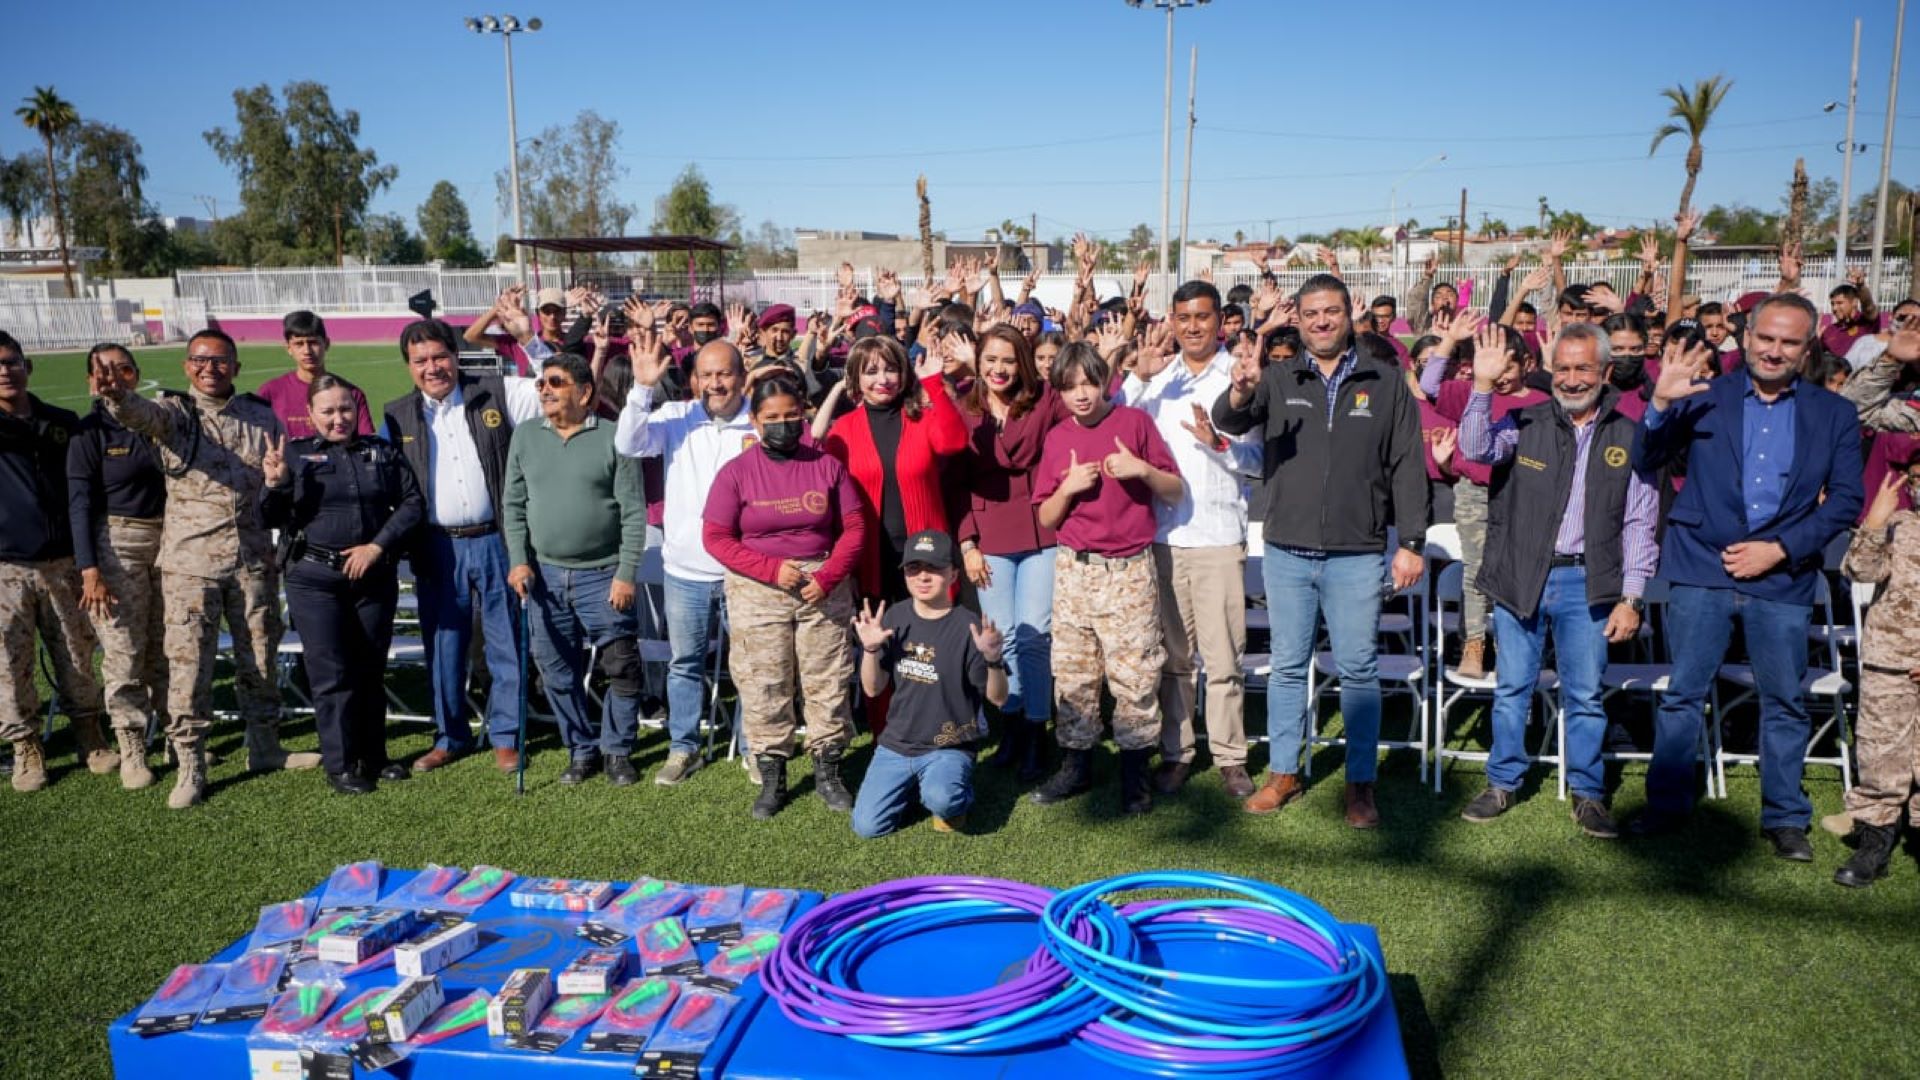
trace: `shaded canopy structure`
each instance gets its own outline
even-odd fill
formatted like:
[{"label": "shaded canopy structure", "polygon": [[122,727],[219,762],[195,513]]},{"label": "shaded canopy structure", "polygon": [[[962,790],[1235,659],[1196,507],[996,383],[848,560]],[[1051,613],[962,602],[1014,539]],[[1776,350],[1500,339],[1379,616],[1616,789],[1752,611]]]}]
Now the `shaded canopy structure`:
[{"label": "shaded canopy structure", "polygon": [[[692,295],[698,285],[695,252],[727,252],[735,249],[734,245],[704,237],[688,235],[656,235],[635,237],[512,238],[512,244],[530,249],[567,255],[569,284],[577,276],[576,257],[583,254],[593,255],[635,253],[684,252],[688,254],[688,294]],[[725,261],[723,257],[716,282],[718,302],[724,303],[725,275]]]}]

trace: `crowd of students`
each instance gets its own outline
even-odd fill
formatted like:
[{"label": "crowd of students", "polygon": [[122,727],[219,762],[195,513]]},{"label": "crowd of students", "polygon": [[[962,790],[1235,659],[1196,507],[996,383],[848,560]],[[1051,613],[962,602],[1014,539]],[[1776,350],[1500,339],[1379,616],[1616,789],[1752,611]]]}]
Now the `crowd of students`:
[{"label": "crowd of students", "polygon": [[[498,768],[517,768],[521,648],[529,650],[569,759],[561,783],[638,781],[631,755],[652,684],[641,642],[662,639],[668,755],[654,782],[685,783],[707,763],[699,741],[721,620],[759,819],[780,812],[793,756],[809,753],[815,792],[867,837],[903,826],[916,791],[938,829],[965,828],[977,747],[989,742],[1044,806],[1084,795],[1110,724],[1124,812],[1143,813],[1191,780],[1202,733],[1220,783],[1252,813],[1276,813],[1301,796],[1309,681],[1323,629],[1345,730],[1345,822],[1376,827],[1382,604],[1427,583],[1429,523],[1454,521],[1468,585],[1452,677],[1483,683],[1495,700],[1486,786],[1462,816],[1490,823],[1515,802],[1529,764],[1523,739],[1548,641],[1558,676],[1574,824],[1591,837],[1618,836],[1602,774],[1602,678],[1612,649],[1636,638],[1657,579],[1674,673],[1659,700],[1641,834],[1679,828],[1692,806],[1706,698],[1738,624],[1758,682],[1763,831],[1782,858],[1812,859],[1801,770],[1811,728],[1802,689],[1815,584],[1831,541],[1854,529],[1847,573],[1885,586],[1864,627],[1856,783],[1833,829],[1857,845],[1837,879],[1863,886],[1885,871],[1903,806],[1919,821],[1920,529],[1910,505],[1920,478],[1920,303],[1904,302],[1884,321],[1856,282],[1832,290],[1828,320],[1798,290],[1798,253],[1782,252],[1779,288],[1718,303],[1668,292],[1651,246],[1635,292],[1565,282],[1560,237],[1516,286],[1508,263],[1487,309],[1470,310],[1429,265],[1407,306],[1408,345],[1394,297],[1354,296],[1333,265],[1284,296],[1272,274],[1222,295],[1208,279],[1186,282],[1153,314],[1142,266],[1127,296],[1095,295],[1096,245],[1077,239],[1078,289],[1065,311],[1005,293],[993,264],[959,266],[910,296],[885,269],[864,298],[846,265],[832,313],[603,300],[589,290],[511,291],[464,332],[432,318],[407,326],[398,348],[416,389],[374,414],[360,390],[326,369],[326,327],[307,311],[284,321],[292,369],[252,394],[235,393],[238,350],[218,329],[190,340],[184,393],[142,398],[135,355],[103,345],[87,361],[97,406],[84,421],[28,393],[30,358],[0,334],[0,466],[14,478],[0,507],[0,634],[10,687],[0,698],[0,736],[14,742],[17,791],[47,782],[30,665],[41,638],[88,767],[148,785],[147,730],[162,729],[179,768],[169,806],[202,801],[214,656],[231,653],[251,769],[318,766],[343,794],[441,768],[480,748],[465,698],[475,629],[492,685],[482,724]],[[403,560],[414,573],[434,703],[435,747],[406,766],[387,759],[382,681]],[[1245,675],[1248,552],[1259,556],[1272,671],[1263,695],[1270,768],[1261,786],[1249,775]],[[274,671],[283,587],[312,693],[320,755],[284,751]],[[520,375],[462,371],[461,347],[496,346]],[[857,795],[842,768],[859,725],[876,736]],[[598,709],[587,689],[591,664],[606,681]],[[1680,221],[1676,273],[1695,222]]]}]

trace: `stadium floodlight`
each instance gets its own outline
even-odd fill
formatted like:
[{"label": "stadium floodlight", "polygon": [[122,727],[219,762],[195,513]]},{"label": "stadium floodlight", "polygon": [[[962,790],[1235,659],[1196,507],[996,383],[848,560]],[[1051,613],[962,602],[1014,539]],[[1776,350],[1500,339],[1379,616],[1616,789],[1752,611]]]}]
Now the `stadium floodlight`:
[{"label": "stadium floodlight", "polygon": [[[501,35],[504,47],[508,107],[510,187],[516,240],[525,236],[518,163],[519,143],[517,133],[511,40],[515,33],[540,31],[544,23],[538,18],[530,18],[523,24],[517,16],[508,14],[503,16],[468,17],[463,21],[467,28],[477,33],[497,33]],[[517,279],[524,285],[526,274],[524,250],[515,244]]]}]

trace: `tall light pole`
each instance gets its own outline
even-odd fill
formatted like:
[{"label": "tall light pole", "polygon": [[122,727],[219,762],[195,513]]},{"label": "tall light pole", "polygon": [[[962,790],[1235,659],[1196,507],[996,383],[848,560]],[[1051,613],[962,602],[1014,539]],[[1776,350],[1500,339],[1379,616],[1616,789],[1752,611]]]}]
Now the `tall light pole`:
[{"label": "tall light pole", "polygon": [[1881,275],[1887,213],[1887,199],[1891,159],[1895,129],[1895,118],[1906,0],[1899,1],[1890,74],[1885,130],[1882,147],[1882,158],[1876,203],[1872,253],[1867,280],[1868,287],[1876,297]]},{"label": "tall light pole", "polygon": [[[511,40],[514,33],[537,32],[543,25],[539,18],[530,18],[523,24],[515,15],[467,17],[463,24],[474,33],[497,33],[502,37],[505,53],[505,63],[510,156],[509,160],[510,186],[515,236],[516,240],[525,237],[518,163],[519,142],[517,133]],[[523,285],[526,280],[525,254],[522,246],[515,244],[516,277]]]},{"label": "tall light pole", "polygon": [[1182,210],[1178,267],[1181,280],[1186,280],[1188,271],[1185,262],[1188,244],[1191,198],[1193,138],[1196,121],[1195,106],[1195,97],[1197,85],[1197,45],[1192,47],[1190,57],[1190,78],[1183,186],[1183,206]]},{"label": "tall light pole", "polygon": [[1861,20],[1857,18],[1854,23],[1851,65],[1847,103],[1846,136],[1843,146],[1844,160],[1836,243],[1836,274],[1841,280],[1845,280],[1851,191],[1852,158],[1855,152],[1855,116],[1857,100]]},{"label": "tall light pole", "polygon": [[[1159,235],[1158,272],[1164,286],[1169,267],[1168,236],[1170,224],[1171,140],[1171,119],[1173,95],[1173,64],[1174,14],[1177,9],[1205,5],[1211,0],[1153,0],[1153,7],[1166,11],[1165,86],[1163,116],[1163,160],[1161,194],[1161,218]],[[1145,6],[1145,0],[1125,0],[1129,7],[1139,8]]]},{"label": "tall light pole", "polygon": [[1392,245],[1392,257],[1393,265],[1398,266],[1399,246],[1398,236],[1400,227],[1397,217],[1397,193],[1399,186],[1415,175],[1432,166],[1443,162],[1448,158],[1444,151],[1420,163],[1396,179],[1390,188],[1389,221],[1389,238]]}]

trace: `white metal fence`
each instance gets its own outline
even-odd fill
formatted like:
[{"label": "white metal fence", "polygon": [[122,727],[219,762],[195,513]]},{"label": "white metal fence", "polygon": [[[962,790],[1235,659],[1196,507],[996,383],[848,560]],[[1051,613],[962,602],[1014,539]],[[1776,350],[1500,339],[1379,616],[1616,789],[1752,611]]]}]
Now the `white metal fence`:
[{"label": "white metal fence", "polygon": [[429,289],[443,312],[468,315],[489,309],[499,293],[515,280],[512,266],[478,270],[455,270],[426,266],[281,269],[182,272],[177,275],[179,296],[203,300],[213,316],[276,315],[303,309],[331,313],[405,314],[410,296]]},{"label": "white metal fence", "polygon": [[28,351],[82,349],[104,341],[133,346],[147,340],[147,325],[141,304],[130,300],[106,300],[23,298],[12,295],[0,295],[0,328],[8,332]]}]

